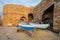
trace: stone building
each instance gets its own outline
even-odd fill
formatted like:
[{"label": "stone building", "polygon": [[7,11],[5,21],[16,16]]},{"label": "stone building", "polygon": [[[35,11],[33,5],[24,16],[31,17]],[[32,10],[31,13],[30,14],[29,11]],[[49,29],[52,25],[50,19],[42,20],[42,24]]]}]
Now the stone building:
[{"label": "stone building", "polygon": [[35,7],[33,12],[34,16],[34,20],[36,20],[36,18],[39,18],[42,22],[47,23],[49,23],[51,27],[49,28],[54,29],[60,29],[60,0],[42,0],[41,3],[40,3]]},{"label": "stone building", "polygon": [[41,21],[46,24],[47,23],[51,24],[50,25],[50,29],[60,29],[60,0],[42,0],[37,6],[33,8],[32,6],[32,8],[28,8],[20,5],[16,5],[10,4],[4,6],[4,11],[3,9],[4,13],[3,16],[4,14],[3,21],[3,25],[6,26],[7,24],[11,24],[16,26],[21,18],[25,17],[25,19],[26,17],[25,22],[28,22],[33,19],[36,20],[37,20],[37,18]]},{"label": "stone building", "polygon": [[0,16],[0,25],[1,27],[3,23],[2,16]]},{"label": "stone building", "polygon": [[[33,10],[33,8],[28,8],[21,5],[10,4],[6,4],[8,5],[5,5],[3,9],[4,9],[3,12],[4,12],[3,15],[3,26],[11,25],[16,26],[17,26],[18,22],[21,21],[22,18],[26,21],[23,21],[27,23],[29,20],[28,18],[31,17],[29,16],[33,14],[31,13]],[[24,19],[24,18],[25,18],[26,19]]]}]

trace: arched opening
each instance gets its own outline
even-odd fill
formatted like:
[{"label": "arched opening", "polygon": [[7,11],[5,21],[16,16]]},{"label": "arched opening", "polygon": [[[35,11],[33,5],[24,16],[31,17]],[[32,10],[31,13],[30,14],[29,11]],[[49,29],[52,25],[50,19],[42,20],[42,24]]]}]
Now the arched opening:
[{"label": "arched opening", "polygon": [[23,16],[20,18],[25,19],[27,18]]},{"label": "arched opening", "polygon": [[49,29],[52,30],[53,30],[53,18],[54,14],[53,16],[54,12],[53,14],[54,10],[54,4],[52,4],[49,8],[45,10],[43,15],[42,16],[42,21],[46,24],[50,24],[50,25]]},{"label": "arched opening", "polygon": [[31,13],[29,14],[28,15],[28,20],[31,21],[33,20],[33,14]]},{"label": "arched opening", "polygon": [[26,19],[26,17],[22,16],[20,19],[20,21],[25,21]]}]

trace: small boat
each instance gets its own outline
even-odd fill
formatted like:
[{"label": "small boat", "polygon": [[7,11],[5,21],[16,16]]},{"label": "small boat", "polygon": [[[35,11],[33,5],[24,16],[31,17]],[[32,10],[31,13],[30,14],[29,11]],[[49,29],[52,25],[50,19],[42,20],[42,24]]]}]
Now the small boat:
[{"label": "small boat", "polygon": [[35,30],[36,28],[40,28],[45,29],[49,27],[49,24],[39,24],[31,23],[27,24],[22,22],[23,23],[19,23],[19,28],[23,29],[24,30]]},{"label": "small boat", "polygon": [[49,27],[49,24],[40,24],[32,23],[28,23],[31,25],[37,27],[35,28],[40,28],[45,29]]},{"label": "small boat", "polygon": [[27,31],[31,30],[35,30],[36,29],[35,26],[33,26],[22,22],[20,23],[19,24],[19,28],[21,28],[23,30],[29,30]]}]

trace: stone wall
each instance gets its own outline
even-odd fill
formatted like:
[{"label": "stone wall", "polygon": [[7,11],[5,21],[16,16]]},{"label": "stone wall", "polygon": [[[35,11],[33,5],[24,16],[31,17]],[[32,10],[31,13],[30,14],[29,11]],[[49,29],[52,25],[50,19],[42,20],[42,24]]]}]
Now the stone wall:
[{"label": "stone wall", "polygon": [[41,4],[40,2],[34,9],[33,13],[34,15],[34,19],[35,21],[38,17],[41,21],[42,15],[41,17],[42,12],[41,9],[42,11]]},{"label": "stone wall", "polygon": [[0,25],[1,27],[3,23],[2,16],[0,16]]},{"label": "stone wall", "polygon": [[42,0],[41,3],[39,3],[34,9],[34,13],[33,11],[34,17],[35,21],[37,17],[38,18],[41,20],[42,20],[42,16],[45,10],[52,5],[54,0]]},{"label": "stone wall", "polygon": [[32,8],[28,8],[20,5],[8,4],[4,6],[4,8],[3,13],[4,11],[3,16],[4,16],[3,19],[3,26],[7,26],[8,24],[12,24],[13,26],[17,26],[18,22],[20,21],[21,17],[25,17],[25,19],[26,17],[25,22],[28,22],[28,14],[32,12]]},{"label": "stone wall", "polygon": [[56,29],[60,29],[60,0],[42,0],[41,3],[40,3],[34,8],[34,12],[33,13],[35,17],[34,16],[35,20],[34,18],[35,21],[37,17],[42,21],[42,17],[45,10],[49,8],[53,3],[54,5],[54,11],[53,16],[54,14],[53,19],[53,28]]},{"label": "stone wall", "polygon": [[54,11],[54,29],[60,29],[60,2],[56,2],[55,4]]}]

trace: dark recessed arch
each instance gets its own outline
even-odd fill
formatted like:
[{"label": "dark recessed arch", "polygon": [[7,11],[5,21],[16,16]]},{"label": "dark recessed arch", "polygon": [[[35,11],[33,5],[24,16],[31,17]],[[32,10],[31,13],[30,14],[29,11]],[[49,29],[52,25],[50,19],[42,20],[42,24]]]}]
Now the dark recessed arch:
[{"label": "dark recessed arch", "polygon": [[29,14],[28,15],[29,20],[33,20],[33,14],[31,13]]}]

